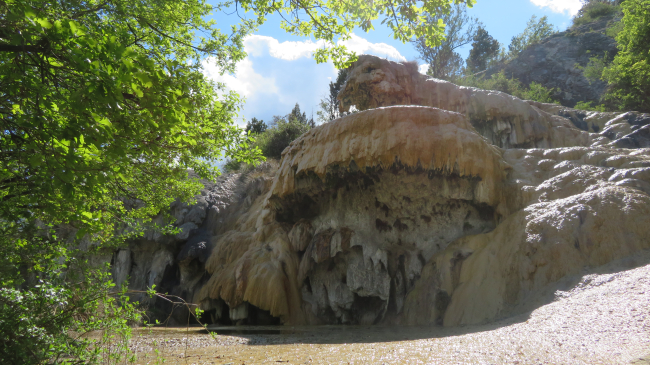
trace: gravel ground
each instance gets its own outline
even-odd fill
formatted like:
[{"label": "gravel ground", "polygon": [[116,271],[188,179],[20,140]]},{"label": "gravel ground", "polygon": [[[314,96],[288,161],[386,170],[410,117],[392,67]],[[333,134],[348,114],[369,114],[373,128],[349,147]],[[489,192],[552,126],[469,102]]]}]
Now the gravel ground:
[{"label": "gravel ground", "polygon": [[139,331],[131,343],[138,356],[138,363],[153,364],[164,360],[164,364],[256,364],[279,363],[304,364],[515,364],[650,364],[650,265],[619,272],[611,265],[596,273],[584,276],[570,291],[555,291],[556,300],[531,312],[488,325],[455,328],[326,326],[316,327],[233,327],[217,329],[221,334],[213,338],[195,328],[190,330],[157,328],[150,332]]}]

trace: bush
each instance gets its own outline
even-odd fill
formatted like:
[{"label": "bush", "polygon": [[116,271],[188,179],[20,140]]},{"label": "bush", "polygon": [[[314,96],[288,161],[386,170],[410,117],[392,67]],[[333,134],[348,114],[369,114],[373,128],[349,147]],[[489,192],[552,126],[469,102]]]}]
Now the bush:
[{"label": "bush", "polygon": [[[0,359],[9,364],[69,363],[73,364],[104,363],[115,363],[127,360],[131,355],[128,348],[128,341],[131,335],[130,323],[140,321],[141,314],[123,291],[115,290],[107,267],[93,270],[86,262],[71,257],[80,257],[84,253],[60,251],[50,240],[37,238],[33,242],[16,241],[16,247],[11,251],[31,258],[31,266],[11,267],[14,275],[3,275],[0,291]],[[93,331],[99,331],[98,336],[88,337],[83,335]],[[10,257],[8,261],[23,264],[18,257]]]},{"label": "bush", "polygon": [[583,71],[583,75],[588,79],[590,83],[598,80],[602,80],[603,71],[606,67],[608,62],[607,61],[608,56],[607,53],[602,57],[591,57],[588,64],[584,67]]},{"label": "bush", "polygon": [[239,171],[242,166],[242,162],[235,159],[231,159],[227,160],[224,166],[225,171],[228,173],[236,172]]},{"label": "bush", "polygon": [[573,26],[578,26],[592,22],[600,18],[614,14],[620,11],[618,5],[614,2],[606,0],[588,0],[583,6],[573,20]]},{"label": "bush", "polygon": [[555,91],[555,89],[550,89],[545,87],[538,83],[532,82],[528,88],[522,85],[521,82],[515,79],[506,77],[504,71],[492,75],[488,80],[482,77],[470,76],[460,79],[458,85],[475,87],[486,90],[494,90],[503,92],[517,97],[524,100],[531,100],[546,103],[557,103],[551,96]]},{"label": "bush", "polygon": [[593,107],[592,102],[579,101],[574,107],[574,109],[584,110],[589,111],[606,112],[607,110],[606,106],[603,104],[594,106]]},{"label": "bush", "polygon": [[650,0],[628,0],[621,3],[624,14],[622,21],[623,27],[616,37],[618,52],[612,63],[605,68],[602,73],[603,79],[608,80],[609,88],[604,99],[616,109],[627,110],[636,110],[642,112],[650,112]]},{"label": "bush", "polygon": [[556,33],[557,33],[552,24],[549,23],[547,16],[544,16],[538,20],[536,16],[532,16],[530,20],[528,21],[527,26],[523,32],[513,37],[509,46],[508,47],[508,53],[506,57],[510,59],[514,58],[525,49],[533,44],[538,43]]},{"label": "bush", "polygon": [[522,93],[524,97],[522,98],[528,100],[533,100],[538,102],[547,103],[553,103],[557,102],[550,96],[554,93],[555,89],[551,89],[547,88],[540,84],[535,82],[533,82],[529,85],[529,89],[527,90],[524,89]]},{"label": "bush", "polygon": [[259,147],[265,157],[280,159],[283,150],[294,140],[311,129],[310,125],[303,123],[295,118],[289,121],[280,118],[273,127],[269,128],[264,132],[258,135],[254,145]]}]

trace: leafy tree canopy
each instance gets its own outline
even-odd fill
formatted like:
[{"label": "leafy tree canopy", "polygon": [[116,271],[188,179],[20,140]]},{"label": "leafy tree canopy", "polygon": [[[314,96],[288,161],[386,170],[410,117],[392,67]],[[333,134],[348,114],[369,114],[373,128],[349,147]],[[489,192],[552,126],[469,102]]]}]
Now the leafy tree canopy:
[{"label": "leafy tree canopy", "polygon": [[474,73],[486,70],[490,62],[498,57],[500,48],[500,43],[495,39],[480,25],[473,40],[472,46],[467,61],[467,68],[469,72]]},{"label": "leafy tree canopy", "polygon": [[513,37],[509,46],[509,56],[514,57],[529,46],[551,36],[557,32],[549,22],[548,24],[548,19],[545,15],[537,20],[537,16],[533,15],[527,24],[527,26],[523,32]]},{"label": "leafy tree canopy", "polygon": [[171,2],[124,1],[104,2],[9,1],[3,3],[0,40],[0,118],[1,127],[0,214],[6,219],[28,218],[37,213],[47,214],[47,221],[77,221],[89,225],[126,214],[122,199],[137,199],[152,203],[150,207],[159,209],[161,201],[153,187],[171,189],[169,194],[187,197],[196,186],[180,183],[189,167],[204,177],[213,176],[217,171],[210,165],[225,151],[245,159],[255,159],[255,151],[232,148],[244,141],[232,120],[237,110],[238,98],[233,93],[218,98],[216,85],[207,81],[201,71],[199,60],[206,56],[216,57],[226,69],[245,54],[240,50],[241,38],[250,27],[239,28],[230,38],[213,30],[211,38],[194,41],[194,32],[209,30],[211,25],[201,19],[211,9],[199,1]]},{"label": "leafy tree canopy", "polygon": [[604,69],[603,76],[611,85],[606,97],[616,103],[622,109],[650,112],[650,0],[626,0],[621,5],[624,14],[623,21],[623,29],[616,37],[619,51],[610,66]]},{"label": "leafy tree canopy", "polygon": [[445,38],[439,45],[431,46],[423,36],[415,42],[415,46],[420,56],[429,66],[427,74],[439,79],[452,80],[460,76],[463,70],[464,62],[463,58],[455,51],[459,48],[472,42],[476,34],[477,29],[480,25],[477,19],[469,17],[467,14],[466,7],[459,3],[452,7],[450,12],[446,13],[438,12],[433,15],[426,16],[429,23],[443,22],[445,25]]},{"label": "leafy tree canopy", "polygon": [[[73,262],[70,246],[83,237],[90,241],[119,243],[144,230],[146,222],[177,197],[188,201],[199,189],[199,181],[188,179],[188,167],[204,178],[214,177],[218,172],[213,163],[223,155],[250,163],[260,157],[260,153],[233,122],[240,103],[238,96],[207,80],[201,71],[201,61],[208,58],[224,72],[232,72],[237,61],[244,59],[243,39],[274,13],[286,18],[281,27],[292,34],[325,40],[327,45],[313,55],[318,63],[331,58],[339,68],[355,59],[336,41],[348,38],[356,26],[369,31],[378,20],[393,30],[395,38],[404,41],[423,36],[430,47],[441,42],[443,23],[425,23],[423,14],[448,11],[452,3],[472,5],[475,0],[434,0],[421,3],[404,0],[365,1],[311,0],[294,1],[238,0],[208,6],[203,0],[166,1],[146,0],[7,0],[0,2],[0,250],[0,355],[14,354],[13,363],[37,363],[62,355],[74,357],[79,363],[93,360],[80,354],[86,348],[73,333],[108,327],[125,329],[124,306],[108,299],[110,279]],[[233,5],[252,16],[224,32],[212,21],[204,20],[211,13]],[[66,223],[71,228],[72,236],[59,236],[54,229]],[[82,271],[77,281],[61,274],[72,272],[73,265]],[[101,281],[93,285],[91,273]],[[101,315],[94,309],[103,308],[107,314]]]},{"label": "leafy tree canopy", "polygon": [[246,133],[257,134],[263,133],[267,128],[267,125],[262,121],[264,120],[258,120],[257,118],[253,117],[247,124],[245,131]]},{"label": "leafy tree canopy", "polygon": [[335,82],[329,82],[329,94],[319,102],[320,109],[317,113],[317,119],[322,123],[328,122],[348,114],[348,112],[340,112],[339,107],[339,101],[337,97],[341,89],[347,78],[348,73],[348,69],[339,69]]},{"label": "leafy tree canopy", "polygon": [[312,129],[315,125],[313,118],[308,119],[305,111],[301,113],[301,111],[298,103],[296,103],[296,104],[292,110],[285,118],[289,121],[295,121],[299,123],[307,125]]}]

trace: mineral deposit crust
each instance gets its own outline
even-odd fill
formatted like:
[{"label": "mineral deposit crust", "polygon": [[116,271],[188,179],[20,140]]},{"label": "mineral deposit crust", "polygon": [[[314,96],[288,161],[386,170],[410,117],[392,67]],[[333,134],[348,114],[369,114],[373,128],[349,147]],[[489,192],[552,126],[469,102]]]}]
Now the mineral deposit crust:
[{"label": "mineral deposit crust", "polygon": [[[187,239],[177,254],[167,245],[155,272],[166,272],[162,266],[181,266],[178,290],[207,311],[211,322],[223,323],[346,324],[424,324],[454,326],[489,322],[538,307],[554,299],[543,293],[560,280],[650,248],[650,149],[644,148],[624,149],[619,146],[644,146],[639,133],[650,118],[640,113],[585,113],[552,105],[523,101],[506,94],[458,86],[418,74],[413,66],[362,55],[352,68],[340,97],[343,107],[354,105],[361,111],[314,128],[290,144],[283,152],[279,167],[235,174],[207,188],[199,214],[191,206],[178,213],[177,225],[187,224]],[[119,252],[114,262],[137,266],[139,258]],[[152,237],[153,242],[163,242],[167,237]],[[115,272],[126,275],[123,267]]]}]

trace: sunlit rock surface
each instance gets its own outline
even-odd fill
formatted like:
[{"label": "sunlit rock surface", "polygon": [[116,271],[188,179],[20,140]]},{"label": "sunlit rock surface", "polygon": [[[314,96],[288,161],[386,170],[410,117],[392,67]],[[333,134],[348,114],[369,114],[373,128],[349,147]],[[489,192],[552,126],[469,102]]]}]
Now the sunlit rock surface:
[{"label": "sunlit rock surface", "polygon": [[649,115],[634,113],[589,113],[547,104],[527,102],[502,93],[460,87],[418,74],[413,67],[368,56],[360,56],[340,97],[343,105],[367,109],[317,127],[297,139],[284,151],[279,165],[224,177],[216,184],[210,185],[194,207],[171,207],[181,233],[173,237],[153,235],[131,248],[131,256],[121,251],[115,254],[115,278],[125,278],[128,264],[139,280],[168,286],[206,310],[207,322],[225,324],[419,324],[451,326],[489,322],[533,309],[552,300],[542,294],[559,281],[650,248],[650,151],[645,143]]},{"label": "sunlit rock surface", "polygon": [[[490,143],[503,148],[540,148],[603,145],[614,142],[617,147],[636,148],[650,146],[650,115],[637,113],[601,113],[580,111],[555,105],[524,101],[501,92],[458,86],[446,81],[434,79],[418,73],[416,64],[402,64],[363,54],[353,66],[339,96],[341,109],[346,111],[353,105],[359,110],[391,105],[418,105],[435,107],[464,114],[479,133],[487,138]],[[626,140],[619,140],[632,133]]]}]

